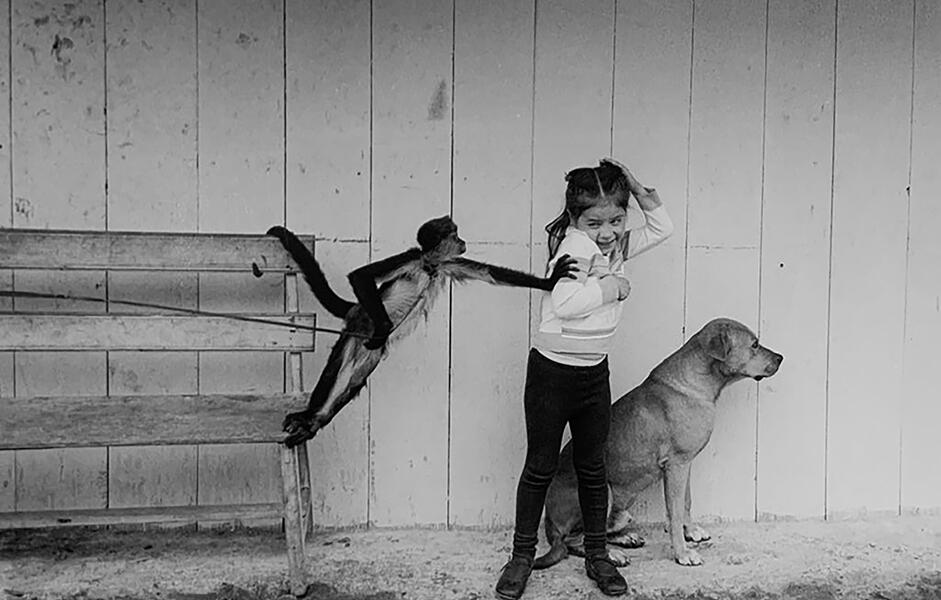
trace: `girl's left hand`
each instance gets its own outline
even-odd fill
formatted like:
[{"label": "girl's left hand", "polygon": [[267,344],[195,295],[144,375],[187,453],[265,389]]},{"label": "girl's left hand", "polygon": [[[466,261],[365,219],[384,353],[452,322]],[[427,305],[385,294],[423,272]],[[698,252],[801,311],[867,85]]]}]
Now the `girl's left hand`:
[{"label": "girl's left hand", "polygon": [[657,207],[661,204],[654,188],[647,188],[641,184],[626,166],[612,158],[608,157],[601,159],[601,163],[608,163],[620,169],[627,180],[629,189],[638,201],[642,209],[649,210]]}]

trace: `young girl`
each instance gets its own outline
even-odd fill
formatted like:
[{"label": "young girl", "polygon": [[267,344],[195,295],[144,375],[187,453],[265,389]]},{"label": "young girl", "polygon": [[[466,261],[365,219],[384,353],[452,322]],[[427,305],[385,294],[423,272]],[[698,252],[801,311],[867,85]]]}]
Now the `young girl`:
[{"label": "young girl", "polygon": [[[555,475],[564,427],[568,422],[572,436],[574,465],[578,478],[578,494],[583,518],[586,574],[609,596],[626,593],[627,584],[608,557],[606,547],[607,486],[604,453],[609,427],[611,399],[607,354],[622,313],[622,304],[630,292],[630,284],[624,277],[623,261],[661,242],[672,233],[672,223],[654,189],[643,187],[623,165],[606,158],[596,167],[577,168],[566,175],[565,211],[545,228],[549,235],[549,270],[559,256],[567,253],[578,260],[578,278],[561,280],[542,299],[541,323],[528,359],[524,398],[527,450],[525,464],[518,484],[512,558],[505,566],[496,587],[496,595],[503,600],[515,600],[522,595],[532,567],[537,539],[537,530],[549,484]],[[625,231],[629,194],[635,195],[647,222],[641,230]]]}]

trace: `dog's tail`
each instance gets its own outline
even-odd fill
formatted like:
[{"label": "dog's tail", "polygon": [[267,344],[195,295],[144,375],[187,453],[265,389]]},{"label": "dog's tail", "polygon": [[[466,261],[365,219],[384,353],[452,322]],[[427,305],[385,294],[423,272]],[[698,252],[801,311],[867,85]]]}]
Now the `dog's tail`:
[{"label": "dog's tail", "polygon": [[339,318],[344,318],[349,311],[355,304],[338,296],[330,287],[321,268],[309,250],[297,237],[293,232],[281,226],[272,226],[266,234],[278,238],[301,270],[313,293],[322,306],[331,314]]},{"label": "dog's tail", "polygon": [[544,569],[552,566],[560,562],[568,556],[568,549],[564,540],[564,536],[547,514],[545,517],[545,531],[546,537],[550,544],[550,550],[545,554],[534,559],[533,569]]}]

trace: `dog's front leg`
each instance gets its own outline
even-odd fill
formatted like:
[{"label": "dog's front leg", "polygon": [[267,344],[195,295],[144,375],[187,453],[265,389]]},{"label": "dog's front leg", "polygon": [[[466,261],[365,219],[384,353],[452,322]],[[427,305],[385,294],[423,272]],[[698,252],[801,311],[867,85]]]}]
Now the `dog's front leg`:
[{"label": "dog's front leg", "polygon": [[690,483],[691,477],[687,476],[686,490],[685,495],[683,528],[685,541],[689,542],[698,543],[707,541],[711,539],[711,535],[706,530],[699,526],[692,523],[691,516],[691,498]]},{"label": "dog's front leg", "polygon": [[667,464],[664,468],[664,491],[669,531],[675,561],[681,565],[688,566],[697,566],[702,564],[702,560],[697,551],[687,548],[684,536],[684,522],[687,484],[689,480],[690,466],[688,462],[687,464]]}]

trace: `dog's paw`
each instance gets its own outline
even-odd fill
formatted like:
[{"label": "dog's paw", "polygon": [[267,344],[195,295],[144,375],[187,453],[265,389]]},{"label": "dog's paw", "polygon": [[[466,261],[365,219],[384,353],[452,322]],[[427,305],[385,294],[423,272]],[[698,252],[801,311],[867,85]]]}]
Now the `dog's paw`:
[{"label": "dog's paw", "polygon": [[699,566],[703,564],[702,558],[696,550],[685,548],[675,553],[675,561],[682,566]]},{"label": "dog's paw", "polygon": [[625,548],[639,548],[645,546],[645,540],[641,535],[631,532],[621,534],[608,538],[608,543]]},{"label": "dog's paw", "polygon": [[697,525],[684,525],[684,537],[687,542],[699,543],[707,541],[711,539],[711,535],[701,527]]},{"label": "dog's paw", "polygon": [[628,553],[624,550],[620,548],[608,548],[608,555],[611,561],[618,567],[625,567],[630,565],[630,558]]}]

